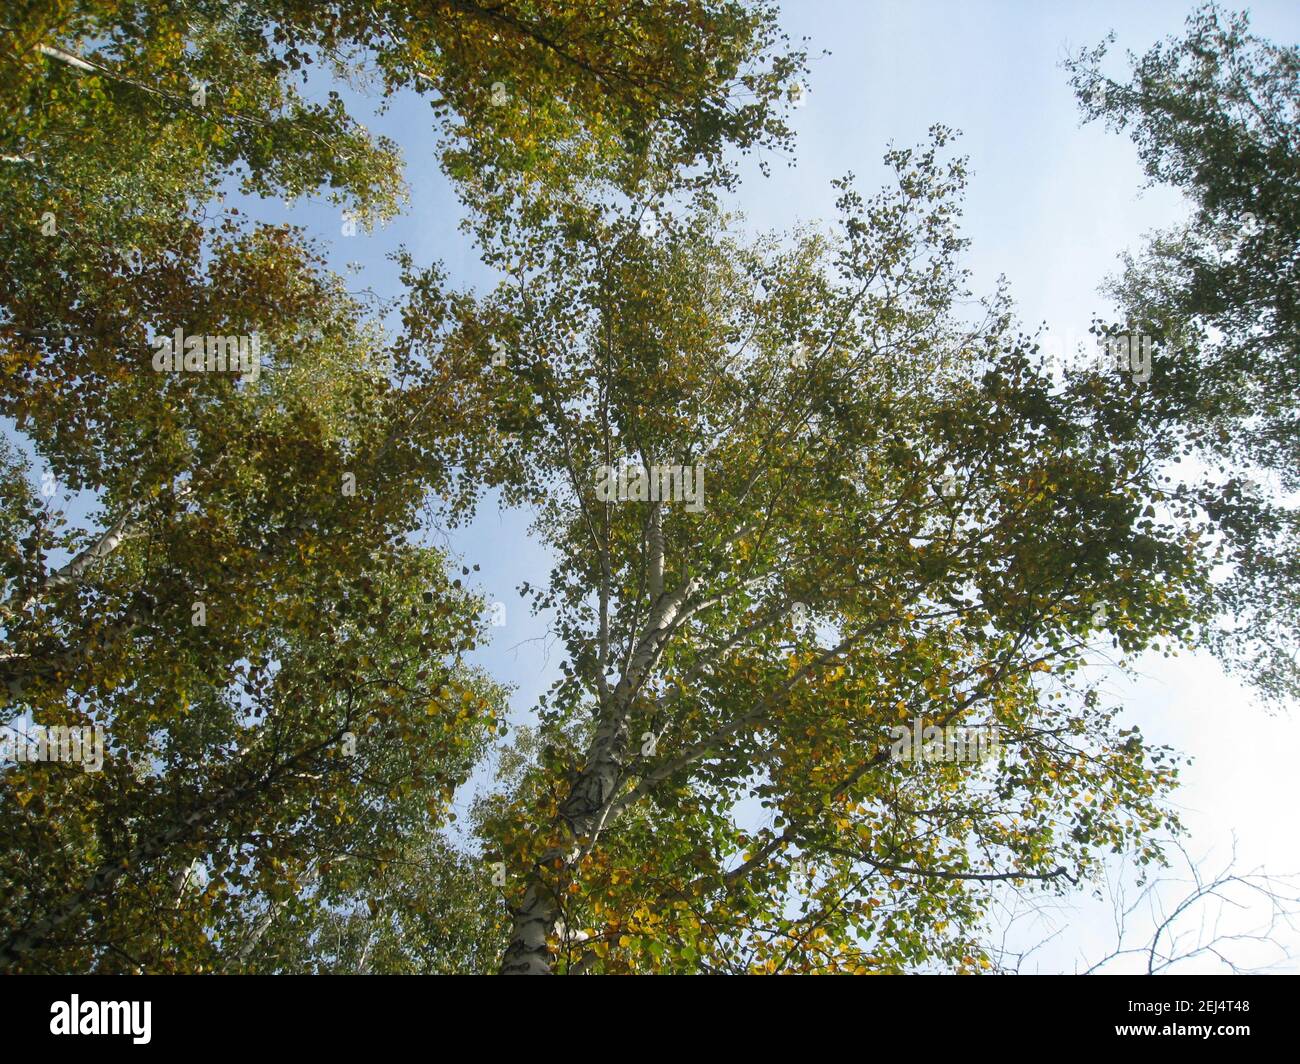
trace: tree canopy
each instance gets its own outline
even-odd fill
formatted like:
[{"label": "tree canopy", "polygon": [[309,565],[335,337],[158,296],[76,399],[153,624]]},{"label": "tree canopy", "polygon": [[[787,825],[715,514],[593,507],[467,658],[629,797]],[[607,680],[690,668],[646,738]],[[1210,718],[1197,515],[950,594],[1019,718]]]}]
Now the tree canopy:
[{"label": "tree canopy", "polygon": [[[21,972],[979,972],[993,967],[983,930],[996,883],[1073,891],[1109,852],[1160,862],[1159,836],[1176,831],[1177,754],[1143,738],[1089,667],[1210,646],[1274,699],[1295,694],[1296,512],[1247,478],[1262,470],[1295,489],[1296,53],[1250,38],[1245,22],[1210,9],[1139,61],[1129,85],[1102,79],[1105,44],[1069,63],[1086,114],[1132,132],[1151,177],[1192,191],[1197,211],[1183,232],[1157,236],[1112,285],[1127,320],[1097,327],[1104,345],[1141,331],[1161,345],[1149,382],[1102,364],[1051,378],[1005,291],[972,294],[960,222],[968,172],[949,128],[884,154],[888,182],[872,193],[846,174],[831,223],[756,237],[725,204],[742,154],[786,151],[806,56],[782,37],[771,4],[716,0],[138,3],[21,3],[5,16],[0,135],[0,408],[22,445],[0,448],[0,695],[13,730],[99,729],[104,766],[36,760],[0,769],[0,969]],[[331,78],[424,97],[476,249],[501,280],[477,292],[404,251],[394,299],[352,293],[305,231],[252,218],[227,197],[326,195],[367,227],[399,217],[405,189],[399,146],[366,131]],[[438,545],[438,534],[496,501],[529,509],[555,567],[523,589],[562,643],[561,677],[508,738],[509,688],[473,662],[488,623],[473,572]]]},{"label": "tree canopy", "polygon": [[1286,501],[1300,486],[1300,434],[1295,397],[1300,389],[1300,334],[1297,323],[1297,242],[1300,231],[1300,52],[1251,35],[1248,17],[1208,4],[1189,17],[1184,35],[1158,44],[1142,56],[1130,55],[1130,80],[1108,79],[1101,74],[1110,41],[1078,54],[1067,64],[1087,115],[1131,136],[1151,182],[1179,188],[1193,204],[1189,219],[1178,229],[1153,234],[1139,254],[1130,254],[1109,288],[1132,330],[1158,338],[1162,350],[1145,404],[1152,419],[1151,447],[1166,460],[1195,455],[1211,471],[1207,477],[1187,477],[1179,489],[1207,512],[1223,538],[1224,558],[1231,568],[1217,590],[1231,620],[1206,636],[1216,650],[1273,701],[1292,700],[1300,690],[1300,672],[1290,637],[1300,620],[1299,515]]}]

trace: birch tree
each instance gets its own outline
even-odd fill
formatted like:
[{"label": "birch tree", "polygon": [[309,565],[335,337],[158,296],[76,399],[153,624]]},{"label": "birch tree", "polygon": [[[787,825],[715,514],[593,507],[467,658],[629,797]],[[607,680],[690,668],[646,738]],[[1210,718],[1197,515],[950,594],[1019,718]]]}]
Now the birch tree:
[{"label": "birch tree", "polygon": [[[457,664],[479,636],[480,608],[437,551],[408,542],[426,497],[444,477],[430,393],[396,387],[407,367],[396,355],[389,377],[382,337],[367,312],[291,233],[227,220],[203,263],[182,254],[204,240],[197,225],[178,225],[177,239],[137,273],[120,277],[111,261],[88,265],[102,298],[64,313],[64,343],[28,328],[75,282],[50,275],[11,290],[8,358],[21,369],[5,379],[4,409],[29,431],[59,488],[43,499],[15,456],[6,466],[1,675],[8,723],[102,728],[106,738],[103,771],[50,763],[9,766],[0,782],[0,841],[7,899],[0,955],[12,970],[211,970],[226,963],[220,949],[245,935],[237,920],[257,898],[280,899],[310,864],[347,850],[338,834],[364,821],[379,864],[412,820],[380,818],[385,802],[404,795],[427,824],[439,824],[487,733],[500,693],[473,681]],[[157,372],[149,336],[177,322],[225,335],[262,329],[259,374]],[[66,485],[99,490],[98,528],[61,525]],[[407,760],[381,773],[367,757],[346,758],[344,738],[406,750]],[[196,862],[209,873],[203,890],[174,889],[173,873]]]},{"label": "birch tree", "polygon": [[1112,38],[1071,58],[1067,66],[1085,116],[1133,139],[1149,182],[1179,189],[1191,207],[1185,223],[1145,237],[1142,247],[1129,251],[1107,289],[1126,318],[1116,327],[1160,338],[1167,356],[1158,360],[1147,407],[1164,431],[1152,433],[1152,446],[1170,459],[1196,456],[1199,468],[1182,470],[1176,489],[1202,506],[1222,532],[1225,564],[1217,592],[1232,608],[1209,638],[1225,660],[1275,703],[1287,703],[1300,693],[1300,672],[1290,638],[1300,621],[1299,514],[1289,501],[1300,484],[1296,400],[1300,370],[1300,323],[1296,301],[1300,238],[1300,50],[1253,35],[1248,16],[1207,3],[1188,16],[1184,34],[1164,40],[1141,55],[1128,53],[1126,75],[1109,77]]},{"label": "birch tree", "polygon": [[[974,971],[987,963],[976,934],[989,880],[1067,889],[1108,846],[1156,859],[1149,835],[1173,821],[1164,797],[1177,776],[1171,753],[1148,745],[1102,697],[1084,663],[1101,647],[1121,662],[1148,648],[1173,649],[1196,636],[1206,570],[1193,513],[1165,500],[1144,437],[1136,382],[1116,372],[1079,374],[1054,391],[1000,294],[969,308],[957,259],[964,164],[947,158],[948,130],[936,129],[929,146],[887,154],[894,182],[869,200],[842,181],[838,227],[755,244],[741,240],[716,210],[688,210],[655,232],[639,224],[644,202],[617,209],[574,200],[542,228],[489,219],[483,232],[516,238],[495,250],[518,266],[513,279],[440,334],[450,399],[491,430],[463,457],[467,479],[537,509],[536,531],[556,553],[557,566],[532,593],[565,648],[564,677],[538,707],[540,749],[530,768],[479,811],[488,858],[505,865],[511,925],[502,971],[895,971],[927,965]],[[945,729],[970,726],[996,738],[1000,759],[900,758],[898,730],[941,740]],[[652,474],[702,475],[702,494],[651,493]],[[407,318],[420,335],[419,284]],[[612,492],[609,468],[634,468]]]}]

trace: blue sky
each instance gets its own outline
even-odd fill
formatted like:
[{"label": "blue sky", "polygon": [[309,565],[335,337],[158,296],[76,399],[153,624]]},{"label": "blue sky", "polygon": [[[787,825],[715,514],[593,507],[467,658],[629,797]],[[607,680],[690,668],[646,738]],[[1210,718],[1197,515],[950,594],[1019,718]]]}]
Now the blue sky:
[{"label": "blue sky", "polygon": [[[752,230],[780,229],[834,217],[832,180],[852,170],[867,193],[883,179],[880,157],[888,144],[919,144],[936,121],[963,132],[954,149],[969,156],[971,172],[962,233],[972,241],[967,260],[976,293],[988,292],[1005,275],[1024,324],[1080,336],[1095,313],[1108,309],[1097,288],[1125,248],[1137,248],[1145,232],[1177,221],[1185,207],[1168,189],[1142,190],[1143,179],[1131,142],[1095,124],[1083,127],[1060,60],[1116,30],[1115,75],[1122,76],[1122,50],[1143,51],[1162,36],[1178,33],[1194,4],[1169,2],[1049,3],[936,0],[879,3],[850,0],[785,0],[782,24],[793,39],[806,37],[811,59],[808,100],[791,118],[798,135],[791,166],[773,158],[773,175],[764,179],[753,165],[734,201]],[[1295,829],[1296,783],[1293,752],[1300,748],[1300,724],[1292,717],[1268,717],[1207,657],[1144,660],[1137,683],[1114,677],[1109,687],[1148,736],[1194,756],[1177,799],[1192,830],[1190,850],[1225,860],[1235,831],[1241,870],[1263,865],[1273,872],[1300,871],[1300,833]],[[343,237],[340,212],[321,201],[249,204],[255,215],[268,221],[291,220],[328,243],[335,268],[358,262],[354,285],[396,296],[396,270],[384,255],[404,243],[420,263],[441,259],[460,284],[490,281],[457,224],[462,214],[436,164],[430,109],[423,101],[399,98],[388,112],[365,120],[371,129],[396,139],[405,152],[412,202],[403,219],[376,234]],[[529,617],[514,590],[522,580],[543,581],[551,563],[527,533],[528,515],[489,507],[448,541],[467,563],[478,562],[482,589],[507,604],[507,623],[478,658],[497,677],[515,685],[514,719],[525,720],[537,694],[558,675],[559,646],[546,647],[544,620]],[[1035,959],[1041,970],[1073,970],[1080,955],[1093,960],[1112,947],[1114,935],[1107,906],[1083,903],[1038,926],[1013,928],[1011,941],[1025,948],[1054,929],[1061,932]],[[1271,2],[1250,5],[1256,33],[1288,45],[1300,38],[1300,4]],[[358,114],[372,109],[365,99],[345,92]],[[1288,939],[1300,953],[1300,935]]]}]

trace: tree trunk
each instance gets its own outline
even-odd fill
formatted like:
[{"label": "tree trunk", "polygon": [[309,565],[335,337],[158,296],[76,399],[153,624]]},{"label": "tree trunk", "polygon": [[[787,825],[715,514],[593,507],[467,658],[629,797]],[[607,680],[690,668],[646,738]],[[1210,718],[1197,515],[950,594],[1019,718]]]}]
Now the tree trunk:
[{"label": "tree trunk", "polygon": [[628,743],[627,713],[619,696],[626,693],[625,680],[615,692],[615,710],[598,730],[589,752],[587,766],[571,786],[569,794],[560,808],[560,816],[572,842],[568,849],[553,849],[544,854],[536,867],[531,869],[522,904],[513,911],[510,938],[500,970],[501,974],[550,974],[555,958],[547,940],[562,918],[558,889],[554,886],[556,860],[562,863],[559,871],[576,863],[584,848],[593,844],[604,827],[608,803],[622,775],[622,762]]}]

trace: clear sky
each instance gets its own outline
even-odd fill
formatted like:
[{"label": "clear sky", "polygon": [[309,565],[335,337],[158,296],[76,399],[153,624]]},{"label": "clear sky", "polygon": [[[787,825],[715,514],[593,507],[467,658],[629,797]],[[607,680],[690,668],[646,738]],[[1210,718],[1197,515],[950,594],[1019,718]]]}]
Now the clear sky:
[{"label": "clear sky", "polygon": [[[888,144],[919,144],[936,121],[963,131],[954,149],[969,156],[972,171],[962,233],[973,241],[967,258],[977,293],[989,291],[1005,275],[1023,322],[1066,336],[1083,334],[1094,313],[1108,309],[1097,288],[1123,249],[1137,247],[1146,231],[1177,221],[1185,208],[1168,189],[1146,190],[1131,142],[1094,124],[1083,128],[1060,60],[1115,29],[1114,74],[1122,77],[1124,48],[1140,53],[1161,37],[1178,33],[1194,4],[1181,2],[1016,2],[988,0],[784,0],[783,24],[792,38],[807,37],[811,68],[807,104],[792,114],[798,136],[791,167],[778,158],[768,179],[751,167],[734,203],[755,231],[833,218],[832,179],[853,170],[868,194],[883,177],[879,159]],[[1300,725],[1294,717],[1268,717],[1209,658],[1144,661],[1140,682],[1112,681],[1111,689],[1146,735],[1195,757],[1177,798],[1192,831],[1189,847],[1198,857],[1212,851],[1211,865],[1226,859],[1235,832],[1240,870],[1300,871],[1300,834],[1295,823]],[[419,262],[442,259],[457,282],[488,281],[457,225],[461,213],[436,165],[428,104],[401,99],[367,125],[396,139],[406,153],[411,207],[400,221],[377,234],[343,237],[339,213],[322,202],[251,204],[255,217],[292,220],[329,243],[335,267],[358,263],[354,286],[396,296],[396,269],[383,256],[404,243]],[[514,717],[524,720],[536,697],[558,674],[560,647],[545,644],[545,621],[529,617],[514,590],[522,580],[544,580],[551,561],[527,535],[528,516],[486,506],[474,524],[447,541],[468,562],[480,563],[482,588],[507,604],[507,623],[478,657],[496,677],[515,685]],[[1115,938],[1106,906],[1086,904],[1056,914],[1049,925],[1012,929],[1011,941],[1024,948],[1054,929],[1061,933],[1034,958],[1042,970],[1073,970],[1081,956],[1092,960],[1110,950]],[[1250,4],[1255,33],[1288,45],[1300,40],[1300,5],[1292,1]],[[1279,932],[1300,953],[1300,934]]]}]

